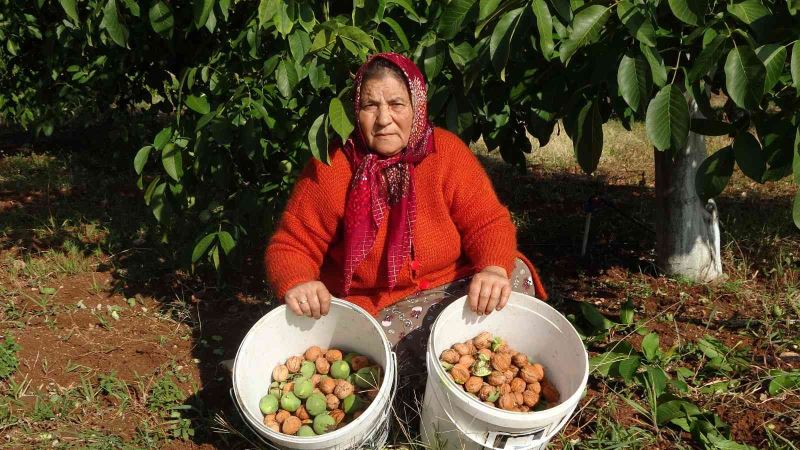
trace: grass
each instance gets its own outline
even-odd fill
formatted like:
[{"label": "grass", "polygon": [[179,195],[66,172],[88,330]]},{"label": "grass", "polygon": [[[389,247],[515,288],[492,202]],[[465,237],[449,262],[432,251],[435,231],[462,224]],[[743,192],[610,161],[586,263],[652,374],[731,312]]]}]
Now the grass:
[{"label": "grass", "polygon": [[[721,213],[724,280],[703,286],[686,279],[659,276],[654,269],[653,154],[641,124],[629,132],[613,121],[604,127],[605,150],[596,175],[582,175],[574,160],[571,144],[562,129],[548,145],[529,154],[529,173],[517,175],[479,144],[474,146],[519,229],[519,247],[538,265],[552,296],[552,304],[570,318],[583,333],[592,361],[589,389],[569,426],[553,442],[553,448],[588,449],[659,448],[710,448],[743,444],[758,448],[796,448],[800,435],[800,384],[793,381],[800,365],[790,355],[800,353],[800,234],[793,228],[789,208],[795,189],[788,180],[761,186],[736,173],[718,203]],[[216,362],[232,357],[247,327],[269,309],[262,282],[223,287],[167,269],[138,193],[127,173],[107,176],[83,159],[41,152],[0,158],[0,253],[0,343],[40,335],[51,340],[0,354],[0,375],[7,360],[7,376],[0,376],[0,426],[8,445],[24,448],[190,448],[194,443],[233,449],[261,447],[256,438],[244,429],[228,397],[229,380]],[[397,420],[388,449],[422,449],[416,428]],[[593,214],[586,255],[580,256],[585,221],[584,204],[594,196],[607,202]],[[723,137],[707,142],[711,151],[728,144]]]}]

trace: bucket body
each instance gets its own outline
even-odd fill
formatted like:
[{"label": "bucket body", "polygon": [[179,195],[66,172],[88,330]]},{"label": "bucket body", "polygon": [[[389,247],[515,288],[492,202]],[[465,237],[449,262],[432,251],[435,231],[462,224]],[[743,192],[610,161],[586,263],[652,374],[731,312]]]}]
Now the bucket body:
[{"label": "bucket body", "polygon": [[[530,450],[545,448],[550,439],[567,423],[584,393],[588,377],[588,354],[577,332],[562,314],[540,300],[513,291],[507,305],[502,311],[480,317],[470,310],[465,296],[455,301],[443,310],[433,325],[428,344],[427,361],[428,373],[421,420],[423,440],[432,449],[449,450],[518,449]],[[560,403],[546,410],[526,413],[506,411],[491,407],[470,396],[449,377],[439,361],[439,355],[453,344],[471,339],[485,330],[504,339],[512,348],[529,356],[531,360],[543,365],[548,379],[560,392]]]},{"label": "bucket body", "polygon": [[[243,340],[235,357],[232,377],[234,402],[245,423],[264,441],[273,447],[284,449],[329,450],[339,450],[365,448],[381,448],[387,439],[397,366],[390,345],[378,323],[372,316],[360,307],[338,299],[333,299],[329,314],[317,320],[296,315],[284,305],[271,311],[254,324]],[[268,393],[273,367],[283,364],[288,357],[301,354],[312,345],[327,348],[335,347],[347,352],[353,351],[367,356],[384,368],[384,378],[377,397],[360,416],[346,426],[329,433],[312,437],[297,437],[275,432],[263,425],[263,415],[259,408],[259,400]]]}]

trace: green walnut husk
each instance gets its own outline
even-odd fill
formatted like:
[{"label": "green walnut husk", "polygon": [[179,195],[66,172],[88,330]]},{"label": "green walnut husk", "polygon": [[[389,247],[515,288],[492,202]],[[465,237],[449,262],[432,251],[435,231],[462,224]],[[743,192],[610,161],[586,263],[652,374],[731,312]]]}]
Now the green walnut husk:
[{"label": "green walnut husk", "polygon": [[306,410],[310,416],[316,416],[320,414],[325,413],[327,409],[327,404],[325,396],[320,393],[313,393],[307,398],[305,405]]},{"label": "green walnut husk", "polygon": [[312,382],[308,379],[303,378],[295,382],[293,387],[293,391],[294,395],[301,399],[307,399],[312,393],[314,388]]},{"label": "green walnut husk", "polygon": [[317,435],[312,427],[308,425],[304,425],[302,426],[301,426],[296,435],[300,437],[310,437],[315,436]]},{"label": "green walnut husk", "polygon": [[313,427],[314,431],[318,434],[323,434],[334,428],[336,424],[335,419],[327,413],[323,413],[315,417],[313,421]]},{"label": "green walnut husk", "polygon": [[300,372],[301,376],[305,378],[311,378],[316,372],[316,366],[314,362],[308,361],[303,361],[301,365]]},{"label": "green walnut husk", "polygon": [[471,371],[474,376],[480,377],[484,377],[490,375],[492,371],[487,361],[479,359],[472,365]]},{"label": "green walnut husk", "polygon": [[333,378],[340,379],[347,379],[350,374],[350,367],[348,363],[344,360],[340,360],[334,362],[331,366],[330,370],[330,374]]},{"label": "green walnut husk", "polygon": [[281,408],[293,413],[298,409],[301,404],[301,400],[298,398],[296,396],[293,392],[290,392],[284,395],[283,395],[280,401]]},{"label": "green walnut husk", "polygon": [[362,405],[361,398],[354,394],[352,394],[344,398],[342,402],[342,409],[346,414],[350,414],[361,409]]},{"label": "green walnut husk", "polygon": [[278,410],[279,402],[278,398],[270,394],[268,394],[261,398],[259,403],[259,407],[262,413],[265,415],[273,414]]}]

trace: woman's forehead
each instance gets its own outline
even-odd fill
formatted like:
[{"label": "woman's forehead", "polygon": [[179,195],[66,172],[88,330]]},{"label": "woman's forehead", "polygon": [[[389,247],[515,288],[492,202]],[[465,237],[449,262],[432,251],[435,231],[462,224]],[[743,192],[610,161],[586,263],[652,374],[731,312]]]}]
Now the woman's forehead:
[{"label": "woman's forehead", "polygon": [[391,75],[387,75],[379,78],[372,78],[366,81],[361,87],[361,97],[375,97],[382,96],[386,98],[400,96],[405,98],[409,98],[408,88],[404,82]]}]

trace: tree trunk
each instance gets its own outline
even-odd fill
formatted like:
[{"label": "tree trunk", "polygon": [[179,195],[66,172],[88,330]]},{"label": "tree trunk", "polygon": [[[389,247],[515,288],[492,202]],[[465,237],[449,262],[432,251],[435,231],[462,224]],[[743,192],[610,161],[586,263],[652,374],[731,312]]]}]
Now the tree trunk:
[{"label": "tree trunk", "polygon": [[[711,199],[704,205],[696,193],[694,183],[696,171],[707,155],[704,136],[690,131],[685,148],[678,150],[672,155],[667,151],[654,150],[655,162],[657,265],[665,274],[683,276],[698,282],[708,282],[722,276],[718,216],[715,202]],[[694,99],[687,95],[687,100],[691,118],[703,118]]]}]

